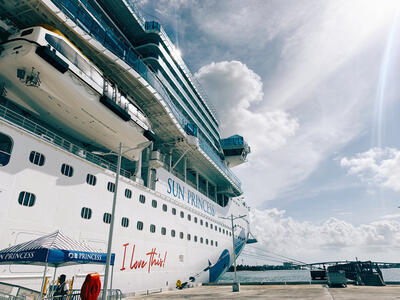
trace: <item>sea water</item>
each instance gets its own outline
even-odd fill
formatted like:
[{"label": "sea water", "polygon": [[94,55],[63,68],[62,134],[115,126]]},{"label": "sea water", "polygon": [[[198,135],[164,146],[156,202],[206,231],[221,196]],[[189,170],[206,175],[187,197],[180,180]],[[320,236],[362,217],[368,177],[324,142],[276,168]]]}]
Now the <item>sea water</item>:
[{"label": "sea water", "polygon": [[[266,271],[241,271],[237,272],[238,280],[241,282],[278,282],[301,281],[311,281],[310,270],[268,270]],[[400,281],[400,269],[381,269],[383,276],[384,281]],[[227,272],[222,277],[219,282],[232,282],[234,278],[234,272]]]}]

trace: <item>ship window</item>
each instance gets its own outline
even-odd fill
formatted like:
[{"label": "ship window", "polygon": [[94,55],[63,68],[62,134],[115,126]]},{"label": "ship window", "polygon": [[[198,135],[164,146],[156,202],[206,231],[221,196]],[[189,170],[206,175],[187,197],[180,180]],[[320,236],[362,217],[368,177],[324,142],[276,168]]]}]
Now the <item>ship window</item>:
[{"label": "ship window", "polygon": [[129,199],[132,197],[132,191],[129,189],[125,189],[125,197]]},{"label": "ship window", "polygon": [[216,225],[215,227],[215,231],[218,231],[218,227]]},{"label": "ship window", "polygon": [[217,248],[218,246],[218,242],[216,240],[215,245]]},{"label": "ship window", "polygon": [[32,193],[27,192],[23,191],[24,192],[20,192],[18,199],[18,203],[23,206],[32,207],[35,203],[36,196]]},{"label": "ship window", "polygon": [[187,234],[187,240],[191,240],[191,235],[189,234]]},{"label": "ship window", "polygon": [[155,233],[156,229],[156,226],[153,224],[151,224],[150,227],[150,231],[151,233]]},{"label": "ship window", "polygon": [[162,235],[166,235],[166,228],[164,227],[161,228],[161,233]]},{"label": "ship window", "polygon": [[198,219],[197,221],[197,217],[194,217],[194,223],[197,223]]},{"label": "ship window", "polygon": [[176,234],[175,230],[172,229],[171,232],[171,236],[174,237],[176,236]]},{"label": "ship window", "polygon": [[180,235],[179,235],[182,240],[184,237],[184,233],[182,232],[180,232]]},{"label": "ship window", "polygon": [[2,133],[0,133],[0,166],[5,166],[8,164],[10,159],[13,146],[13,144],[12,139],[8,136]]},{"label": "ship window", "polygon": [[209,242],[207,238],[206,241],[207,246]]},{"label": "ship window", "polygon": [[157,207],[157,201],[153,199],[152,202],[152,207],[155,208]]},{"label": "ship window", "polygon": [[219,227],[219,231],[221,234],[221,227]]},{"label": "ship window", "polygon": [[125,228],[129,226],[129,219],[125,217],[122,217],[121,222],[122,227],[126,227]]},{"label": "ship window", "polygon": [[208,222],[206,220],[205,225],[207,228],[208,226]]},{"label": "ship window", "polygon": [[200,243],[203,243],[203,237],[200,237]]},{"label": "ship window", "polygon": [[144,204],[145,202],[145,196],[144,195],[140,195],[139,198],[139,202]]},{"label": "ship window", "polygon": [[197,242],[198,239],[196,235],[194,237],[194,242]]},{"label": "ship window", "polygon": [[229,236],[232,236],[231,232],[229,232]]},{"label": "ship window", "polygon": [[21,37],[24,36],[31,34],[33,31],[32,27],[31,29],[29,29],[22,31],[20,35]]},{"label": "ship window", "polygon": [[210,241],[211,246],[213,246],[213,240]]},{"label": "ship window", "polygon": [[200,220],[200,224],[202,227],[203,223],[203,220],[201,218]]},{"label": "ship window", "polygon": [[103,218],[103,222],[107,224],[110,224],[111,222],[111,214],[109,213],[104,213]]},{"label": "ship window", "polygon": [[97,180],[96,176],[91,174],[87,174],[86,181],[89,185],[95,186],[97,181]]},{"label": "ship window", "polygon": [[167,205],[165,204],[162,205],[162,210],[165,212],[167,212]]},{"label": "ship window", "polygon": [[184,218],[184,212],[182,210],[180,213],[180,217],[183,218]]},{"label": "ship window", "polygon": [[108,182],[107,186],[107,190],[111,192],[115,192],[115,183],[111,182]]},{"label": "ship window", "polygon": [[171,210],[173,215],[176,215],[176,208],[172,208],[172,210]]},{"label": "ship window", "polygon": [[187,216],[188,221],[191,221],[191,215],[189,213]]},{"label": "ship window", "polygon": [[137,223],[137,229],[139,230],[143,230],[143,222],[139,221]]},{"label": "ship window", "polygon": [[224,230],[223,228],[222,233],[225,234],[225,229]]},{"label": "ship window", "polygon": [[91,209],[86,207],[82,207],[81,212],[81,217],[84,219],[91,219],[92,214],[92,210]]},{"label": "ship window", "polygon": [[45,157],[44,155],[40,153],[35,151],[31,151],[29,158],[30,162],[34,164],[39,166],[43,166],[45,162]]},{"label": "ship window", "polygon": [[69,165],[65,164],[62,164],[61,171],[62,174],[66,176],[71,177],[73,176],[73,167]]},{"label": "ship window", "polygon": [[210,229],[213,229],[213,224],[210,223]]}]

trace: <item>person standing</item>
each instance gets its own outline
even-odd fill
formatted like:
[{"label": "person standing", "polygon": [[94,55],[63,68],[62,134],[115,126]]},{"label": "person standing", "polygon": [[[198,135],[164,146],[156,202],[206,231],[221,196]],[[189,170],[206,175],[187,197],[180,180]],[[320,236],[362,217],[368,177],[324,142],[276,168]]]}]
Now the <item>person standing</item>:
[{"label": "person standing", "polygon": [[57,286],[54,294],[54,298],[58,299],[62,299],[66,294],[67,296],[68,288],[66,282],[66,276],[65,274],[61,274],[59,278],[59,282]]}]

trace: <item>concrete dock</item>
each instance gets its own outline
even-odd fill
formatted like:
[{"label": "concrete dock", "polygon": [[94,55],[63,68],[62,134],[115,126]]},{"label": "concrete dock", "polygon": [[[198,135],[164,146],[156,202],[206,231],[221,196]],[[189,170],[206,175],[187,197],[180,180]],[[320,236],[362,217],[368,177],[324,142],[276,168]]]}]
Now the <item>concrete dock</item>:
[{"label": "concrete dock", "polygon": [[136,297],[131,299],[138,299],[149,300],[156,299],[160,300],[165,299],[217,299],[221,300],[228,299],[306,299],[331,300],[347,300],[360,299],[365,300],[372,299],[377,300],[396,299],[400,299],[400,285],[390,285],[382,287],[360,286],[349,285],[345,288],[330,288],[323,284],[319,285],[284,285],[252,286],[248,285],[240,287],[240,292],[233,294],[231,286],[203,286],[174,291],[169,291],[161,293]]}]

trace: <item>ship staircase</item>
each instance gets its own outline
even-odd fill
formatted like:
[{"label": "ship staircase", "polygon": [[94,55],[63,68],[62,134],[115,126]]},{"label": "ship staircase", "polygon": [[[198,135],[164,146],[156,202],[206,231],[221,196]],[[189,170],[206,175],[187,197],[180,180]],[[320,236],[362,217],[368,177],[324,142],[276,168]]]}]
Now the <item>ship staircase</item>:
[{"label": "ship staircase", "polygon": [[[42,24],[48,24],[58,29],[89,59],[105,73],[108,79],[118,83],[119,87],[132,98],[148,117],[152,125],[152,129],[157,137],[154,146],[155,150],[160,149],[164,154],[173,151],[175,156],[179,158],[185,155],[193,164],[193,168],[202,174],[207,174],[219,186],[231,186],[235,197],[242,194],[240,181],[227,166],[218,147],[207,140],[201,131],[196,137],[189,129],[192,122],[188,115],[180,110],[154,71],[147,65],[135,50],[135,45],[132,44],[132,37],[127,37],[128,28],[136,24],[135,29],[143,35],[147,32],[158,33],[165,41],[165,35],[162,29],[158,32],[151,28],[147,30],[145,21],[128,1],[110,1],[120,13],[125,13],[124,18],[118,18],[126,23],[118,26],[109,18],[96,1],[88,0],[14,0],[12,1],[0,1],[0,19],[2,23],[13,24],[15,28],[21,29]],[[109,150],[117,151],[117,148]]]}]

